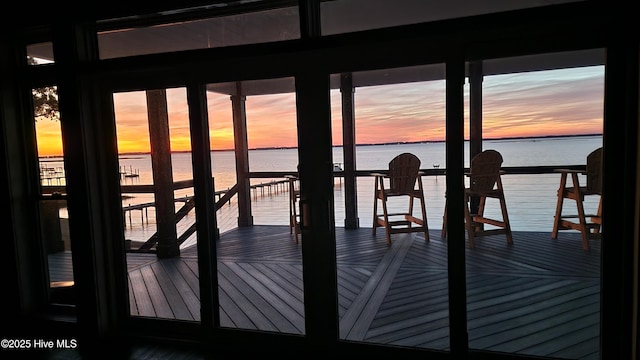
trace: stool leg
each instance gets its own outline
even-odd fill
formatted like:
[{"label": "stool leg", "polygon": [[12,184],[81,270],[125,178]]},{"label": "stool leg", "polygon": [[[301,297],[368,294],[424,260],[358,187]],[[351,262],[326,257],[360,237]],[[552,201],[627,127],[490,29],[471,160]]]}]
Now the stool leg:
[{"label": "stool leg", "polygon": [[443,223],[441,233],[441,238],[444,239],[446,238],[447,230],[447,200],[445,199],[444,213],[443,216]]},{"label": "stool leg", "polygon": [[377,222],[378,217],[377,213],[378,197],[378,177],[376,177],[374,183],[375,181],[374,188],[373,211],[373,220],[372,233],[375,237],[376,233],[376,230],[378,226],[378,220]]},{"label": "stool leg", "polygon": [[565,191],[567,174],[563,172],[561,176],[560,184],[557,195],[558,196],[557,203],[556,212],[555,212],[553,229],[551,237],[553,239],[557,238],[559,228],[561,220],[561,216]]},{"label": "stool leg", "polygon": [[583,201],[583,195],[580,193],[578,179],[578,174],[572,174],[572,179],[574,184],[574,188],[577,193],[576,196],[576,203],[581,234],[582,236],[582,244],[584,250],[589,250],[589,241],[588,243],[589,235],[589,230],[587,226],[584,208]]},{"label": "stool leg", "polygon": [[469,248],[474,248],[475,244],[474,237],[474,231],[475,231],[472,220],[469,207],[470,197],[467,195],[465,195],[465,206],[464,210],[465,214],[465,226],[467,231],[469,243]]}]

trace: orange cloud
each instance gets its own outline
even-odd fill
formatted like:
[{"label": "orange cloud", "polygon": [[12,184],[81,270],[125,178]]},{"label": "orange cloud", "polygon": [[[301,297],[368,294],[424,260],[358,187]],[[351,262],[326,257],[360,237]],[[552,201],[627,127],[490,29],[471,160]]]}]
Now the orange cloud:
[{"label": "orange cloud", "polygon": [[[603,133],[604,66],[593,67],[525,73],[485,77],[483,84],[483,137],[488,138],[526,136],[567,135]],[[445,118],[445,106],[446,102],[445,81],[432,81],[356,88],[355,94],[355,130],[357,143],[370,143],[426,141],[444,140],[446,135]],[[248,143],[250,148],[271,147],[297,147],[297,122],[295,93],[270,95],[248,96],[246,102]],[[150,148],[146,99],[144,91],[113,94],[119,152],[148,152]],[[208,92],[207,97],[211,150],[230,149],[234,147],[231,101],[229,95]],[[190,150],[190,132],[185,88],[167,89],[167,99],[172,151]],[[41,155],[62,154],[62,149],[59,123],[44,120],[37,122],[38,150]],[[331,90],[332,137],[334,145],[342,145],[342,113],[340,91]],[[468,102],[468,85],[465,97]],[[468,118],[465,131],[468,135]]]},{"label": "orange cloud", "polygon": [[61,130],[61,126],[59,121],[44,119],[40,119],[35,122],[37,141],[37,149],[39,156],[59,156],[63,154],[63,150]]}]

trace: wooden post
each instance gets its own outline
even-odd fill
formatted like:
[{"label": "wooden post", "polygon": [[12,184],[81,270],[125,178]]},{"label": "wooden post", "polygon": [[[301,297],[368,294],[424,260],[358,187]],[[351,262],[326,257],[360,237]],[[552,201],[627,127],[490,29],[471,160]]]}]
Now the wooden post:
[{"label": "wooden post", "polygon": [[470,133],[470,144],[469,148],[470,152],[470,160],[472,158],[483,150],[482,141],[482,110],[482,91],[483,73],[482,62],[480,61],[469,62],[469,73],[470,95],[469,111]]},{"label": "wooden post", "polygon": [[[470,85],[469,122],[470,123],[469,156],[470,161],[476,155],[483,151],[482,138],[482,110],[482,90],[483,74],[482,61],[474,61],[469,63],[469,81]],[[479,201],[478,197],[472,197],[470,203],[470,213],[477,214],[479,206]]]},{"label": "wooden post", "polygon": [[157,234],[158,234],[157,257],[171,257],[178,256],[180,252],[177,241],[175,217],[175,208],[173,186],[171,154],[166,92],[163,88],[159,90],[150,90],[146,91],[151,151],[152,166],[156,212]]},{"label": "wooden post", "polygon": [[231,96],[233,120],[237,184],[239,185],[238,192],[238,226],[242,227],[253,226],[253,221],[251,207],[251,196],[250,179],[248,175],[249,171],[248,146],[246,119],[246,98],[242,93],[241,83],[237,81],[235,94]]},{"label": "wooden post", "polygon": [[353,86],[352,73],[343,73],[341,77],[340,87],[342,99],[343,146],[344,165],[345,203],[345,229],[357,229],[359,226],[359,221],[357,209],[357,180],[355,172],[356,168],[355,145],[355,118],[354,95],[355,89]]}]

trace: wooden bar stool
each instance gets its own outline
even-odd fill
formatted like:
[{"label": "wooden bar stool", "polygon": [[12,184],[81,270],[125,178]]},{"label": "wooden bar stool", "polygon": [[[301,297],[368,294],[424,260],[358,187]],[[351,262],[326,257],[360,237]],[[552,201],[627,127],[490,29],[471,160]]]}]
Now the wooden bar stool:
[{"label": "wooden bar stool", "polygon": [[[587,157],[586,170],[557,169],[561,176],[556,209],[552,234],[552,239],[556,239],[560,230],[576,230],[581,232],[582,242],[582,246],[584,250],[589,250],[589,239],[599,239],[601,236],[602,214],[602,146],[590,153]],[[596,213],[585,213],[584,202],[586,196],[599,196],[599,201]],[[563,211],[564,199],[575,201],[577,214],[563,215]],[[579,180],[579,175],[586,175],[586,185],[581,186]],[[570,175],[571,186],[566,186]]]},{"label": "wooden bar stool", "polygon": [[288,179],[289,189],[289,206],[290,228],[290,234],[294,234],[295,238],[295,243],[298,244],[299,242],[300,226],[300,215],[298,209],[300,196],[300,192],[297,184],[298,180],[297,176],[290,175],[285,177]]},{"label": "wooden bar stool", "polygon": [[[386,231],[386,243],[391,244],[390,235],[396,233],[423,232],[426,241],[429,241],[429,237],[423,187],[421,178],[422,174],[419,170],[421,160],[411,153],[404,153],[395,157],[389,164],[389,175],[375,174],[375,181],[373,215],[373,235],[375,235],[377,227],[384,227]],[[408,208],[406,212],[390,213],[388,209],[388,199],[393,197],[404,197],[408,199]],[[414,198],[420,202],[421,217],[413,216]],[[378,214],[378,201],[382,204],[382,214]],[[388,186],[384,183],[387,178]]]},{"label": "wooden bar stool", "polygon": [[[504,172],[501,169],[503,159],[500,153],[494,150],[486,150],[477,155],[471,160],[470,171],[467,175],[469,178],[469,187],[465,189],[464,200],[465,198],[465,224],[470,248],[475,247],[475,238],[478,237],[497,234],[505,234],[508,245],[513,243],[512,233],[509,220],[501,177]],[[500,206],[502,219],[491,218],[485,215],[486,203],[489,198],[497,199]],[[443,219],[442,237],[446,238],[446,203]],[[472,205],[472,199],[478,199],[478,205],[475,210]],[[493,226],[490,228],[485,228],[484,224]]]}]

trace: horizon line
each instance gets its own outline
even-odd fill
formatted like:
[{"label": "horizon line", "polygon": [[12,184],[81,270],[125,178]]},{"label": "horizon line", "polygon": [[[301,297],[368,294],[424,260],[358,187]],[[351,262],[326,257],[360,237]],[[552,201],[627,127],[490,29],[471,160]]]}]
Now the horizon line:
[{"label": "horizon line", "polygon": [[[573,137],[585,137],[602,136],[602,133],[594,133],[590,134],[560,135],[549,135],[527,136],[502,137],[488,138],[481,139],[490,141],[495,140],[507,140],[530,139],[560,138]],[[354,146],[365,146],[388,145],[413,144],[430,143],[439,143],[447,141],[445,140],[422,140],[418,141],[401,141],[393,142],[371,143],[363,143],[357,144]],[[294,149],[298,146],[273,146],[271,147],[261,147],[251,148],[247,150],[273,150]],[[131,152],[119,153],[118,156],[127,155],[145,155],[150,154],[150,151],[145,151],[141,152]],[[234,151],[233,147],[228,149],[211,149],[212,152],[217,152]],[[172,150],[171,153],[188,153],[192,150]],[[38,157],[41,158],[49,158],[62,157],[62,155],[49,155]],[[331,147],[341,147],[344,145],[334,145]],[[465,139],[464,141],[469,141],[469,139]]]}]

